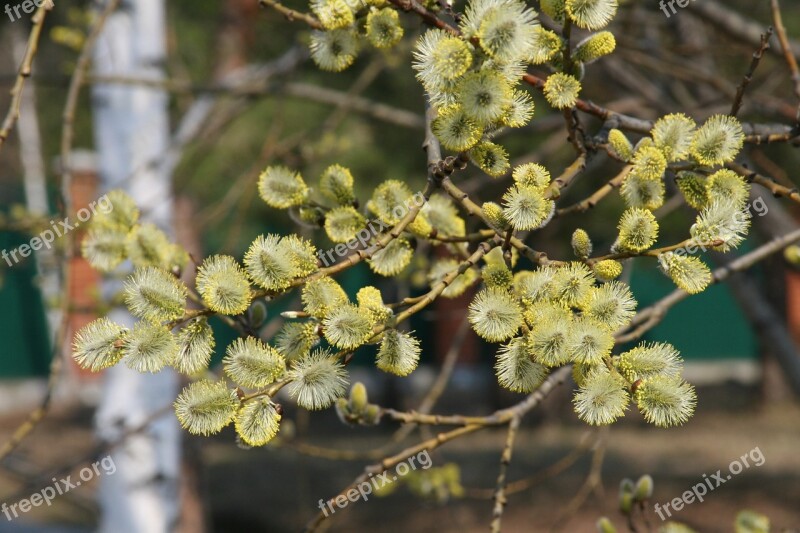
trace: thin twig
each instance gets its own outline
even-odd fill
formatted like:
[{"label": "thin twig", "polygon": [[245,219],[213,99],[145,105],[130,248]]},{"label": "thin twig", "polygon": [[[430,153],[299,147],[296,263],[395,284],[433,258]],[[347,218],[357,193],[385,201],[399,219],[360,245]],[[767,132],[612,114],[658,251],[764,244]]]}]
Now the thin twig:
[{"label": "thin twig", "polygon": [[[62,261],[63,293],[61,297],[60,308],[61,317],[58,331],[54,338],[46,393],[39,406],[31,412],[25,422],[19,426],[0,450],[0,461],[13,451],[35,428],[48,412],[63,365],[63,348],[67,343],[66,337],[69,331],[70,306],[69,289],[70,267],[74,244],[72,233],[66,232],[65,237],[64,256]],[[72,122],[77,104],[79,89],[88,67],[92,49],[108,17],[118,4],[120,0],[110,0],[98,18],[85,42],[74,72],[64,111],[64,123],[62,127],[61,155],[62,161],[62,214],[71,212],[71,197],[69,189],[71,181],[69,162],[73,131]]]},{"label": "thin twig", "polygon": [[514,417],[509,424],[505,445],[501,455],[500,466],[494,498],[494,504],[490,529],[491,533],[500,533],[503,512],[507,501],[505,490],[506,486],[507,471],[512,457],[514,442],[516,438],[520,424],[520,417]]},{"label": "thin twig", "polygon": [[761,34],[761,40],[759,48],[753,54],[749,70],[745,75],[741,83],[738,87],[730,112],[730,116],[736,116],[741,108],[745,91],[747,87],[750,83],[755,72],[762,58],[764,53],[769,47],[769,41],[774,29],[770,27],[765,34]]},{"label": "thin twig", "polygon": [[13,86],[10,91],[11,101],[8,111],[0,129],[0,148],[1,150],[19,116],[23,90],[26,80],[30,77],[34,58],[37,52],[42,29],[46,15],[53,7],[52,1],[47,0],[38,7],[32,18],[32,25],[27,44],[26,51],[21,63]]}]

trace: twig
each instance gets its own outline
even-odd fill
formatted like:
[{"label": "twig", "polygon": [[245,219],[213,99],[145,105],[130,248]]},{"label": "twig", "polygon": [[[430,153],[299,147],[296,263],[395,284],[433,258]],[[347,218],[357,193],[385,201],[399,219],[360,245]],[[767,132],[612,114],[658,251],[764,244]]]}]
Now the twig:
[{"label": "twig", "polygon": [[[346,494],[350,490],[357,487],[361,483],[367,481],[372,476],[383,472],[395,466],[413,455],[426,450],[431,451],[455,439],[475,432],[487,426],[483,425],[466,425],[445,433],[441,433],[430,439],[423,441],[377,463],[366,467],[361,475],[341,491],[333,499]],[[514,417],[521,417],[539,404],[553,389],[564,381],[570,372],[570,367],[564,367],[557,370],[546,379],[538,389],[529,395],[526,399],[512,407],[498,411],[486,418],[496,420],[500,423],[509,423]],[[306,533],[316,532],[328,516],[320,511],[307,525],[305,529]]]},{"label": "twig", "polygon": [[[19,68],[14,85],[10,91],[11,101],[8,111],[0,129],[0,148],[1,150],[17,120],[20,112],[20,106],[25,83],[28,77],[30,77],[34,58],[38,50],[38,46],[45,17],[49,11],[53,8],[53,4],[50,0],[46,0],[37,9],[32,18],[32,25],[27,44],[27,48]],[[0,458],[2,454],[0,451]]]},{"label": "twig", "polygon": [[[652,305],[641,311],[634,317],[629,327],[635,327],[630,333],[619,332],[615,335],[617,344],[622,344],[637,339],[654,327],[661,321],[671,307],[688,297],[688,293],[680,289],[677,289]],[[734,273],[748,269],[754,264],[779,251],[796,241],[800,240],[800,229],[796,229],[763,245],[748,253],[713,271],[711,284],[722,282]]]},{"label": "twig", "polygon": [[759,48],[753,54],[751,63],[749,69],[738,88],[729,114],[733,117],[737,115],[741,107],[745,90],[752,80],[752,78],[762,58],[764,53],[769,47],[769,41],[774,29],[770,27],[765,34],[761,34],[761,40]]},{"label": "twig", "polygon": [[503,512],[507,501],[505,490],[506,490],[506,484],[507,472],[512,456],[514,442],[516,438],[520,424],[520,417],[514,417],[509,424],[505,445],[501,455],[500,466],[494,498],[494,505],[490,530],[493,533],[500,533]]},{"label": "twig", "polygon": [[[73,251],[73,234],[68,232],[65,236],[64,258],[62,262],[63,292],[60,304],[61,318],[58,331],[54,338],[46,393],[39,406],[31,412],[25,422],[19,426],[0,450],[0,461],[13,451],[35,428],[48,412],[63,365],[63,347],[67,344],[66,337],[69,331],[70,299],[68,295],[71,259]],[[108,17],[118,4],[120,0],[110,0],[98,18],[85,42],[74,72],[64,111],[64,123],[62,129],[61,155],[62,161],[62,213],[69,213],[71,209],[71,197],[69,189],[71,181],[69,162],[73,130],[72,121],[77,104],[79,89],[89,63],[91,51]],[[50,3],[45,3],[36,11],[44,16],[42,8]]]},{"label": "twig", "polygon": [[604,198],[614,190],[620,187],[628,174],[633,168],[631,165],[626,165],[615,177],[610,180],[589,197],[572,205],[556,210],[556,216],[562,216],[577,212],[582,213],[594,207]]},{"label": "twig", "polygon": [[[784,26],[780,9],[779,0],[771,0],[771,6],[773,21],[776,33],[779,40],[784,58],[790,70],[792,80],[794,84],[794,92],[796,97],[800,100],[800,69],[791,46]],[[800,106],[797,111],[800,114]],[[798,119],[800,122],[800,116],[799,114]]]},{"label": "twig", "polygon": [[324,29],[320,22],[313,16],[288,8],[282,4],[274,0],[259,0],[259,5],[270,8],[284,15],[289,21],[293,21],[297,20],[306,24],[312,28],[318,30],[322,30]]}]

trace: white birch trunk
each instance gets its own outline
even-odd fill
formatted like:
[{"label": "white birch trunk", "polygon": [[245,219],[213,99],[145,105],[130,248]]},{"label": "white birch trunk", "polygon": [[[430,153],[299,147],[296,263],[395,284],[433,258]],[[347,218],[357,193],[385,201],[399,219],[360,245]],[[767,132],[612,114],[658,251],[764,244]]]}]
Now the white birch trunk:
[{"label": "white birch trunk", "polygon": [[[100,174],[104,189],[122,188],[128,192],[142,209],[143,217],[171,235],[172,194],[169,175],[151,162],[166,151],[169,144],[167,97],[163,91],[140,87],[97,85],[93,91],[94,122]],[[116,474],[102,477],[99,495],[102,515],[99,531],[111,533],[156,533],[174,531],[179,517],[180,430],[173,414],[167,413],[150,424],[148,430],[130,437],[111,453],[117,467]],[[124,3],[109,19],[95,51],[95,69],[98,74],[160,79],[165,58],[165,16],[163,0],[132,0]],[[134,428],[151,418],[153,413],[171,404],[177,395],[178,377],[173,371],[163,371],[154,375],[135,373],[122,364],[106,371],[103,394],[96,418],[97,433],[102,440],[114,442],[125,429]],[[111,312],[112,320],[129,325],[134,321],[123,308]],[[105,288],[108,292],[119,290],[119,284]]]}]

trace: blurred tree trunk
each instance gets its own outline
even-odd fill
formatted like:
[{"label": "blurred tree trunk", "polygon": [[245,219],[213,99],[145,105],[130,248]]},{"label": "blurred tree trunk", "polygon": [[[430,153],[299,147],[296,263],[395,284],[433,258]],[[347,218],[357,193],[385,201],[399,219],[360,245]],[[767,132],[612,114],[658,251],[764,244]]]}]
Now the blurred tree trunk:
[{"label": "blurred tree trunk", "polygon": [[[154,418],[154,413],[171,405],[177,393],[178,375],[171,370],[151,375],[139,374],[120,364],[106,371],[103,395],[96,417],[96,429],[101,440],[112,442],[119,438],[122,432],[152,420],[147,429],[129,437],[111,452],[118,469],[115,474],[102,477],[99,495],[102,513],[99,531],[111,533],[156,533],[176,530],[180,515],[179,484],[181,457],[181,434],[175,418],[170,412]],[[167,150],[169,142],[167,95],[162,91],[150,88],[103,85],[93,89],[94,124],[101,179],[105,189],[121,188],[127,191],[142,209],[142,219],[155,224],[168,233],[172,233],[172,201],[170,175],[154,162]],[[163,0],[132,0],[124,3],[109,19],[95,51],[95,69],[99,75],[162,79],[165,60],[165,12]],[[130,325],[134,319],[123,309],[117,308],[109,315],[117,322]],[[104,288],[107,296],[120,289],[119,282],[111,282]]]}]

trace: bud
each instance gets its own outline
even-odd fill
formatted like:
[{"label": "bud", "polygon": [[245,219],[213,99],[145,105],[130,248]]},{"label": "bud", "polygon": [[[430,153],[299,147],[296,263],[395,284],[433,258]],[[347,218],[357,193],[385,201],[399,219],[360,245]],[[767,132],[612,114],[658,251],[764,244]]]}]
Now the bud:
[{"label": "bud", "polygon": [[635,486],[633,480],[628,478],[624,478],[620,483],[620,489],[619,491],[620,497],[625,494],[629,494],[634,492]]},{"label": "bud", "polygon": [[620,510],[623,514],[628,515],[631,513],[634,501],[633,493],[628,493],[626,492],[620,496]]},{"label": "bud", "polygon": [[606,517],[602,517],[597,521],[596,526],[599,533],[617,533],[617,530],[610,520]]},{"label": "bud", "polygon": [[638,501],[643,501],[648,500],[652,496],[653,492],[653,484],[654,486],[653,478],[649,475],[644,475],[639,478],[636,484],[634,492],[634,498]]},{"label": "bud", "polygon": [[627,138],[623,132],[617,129],[613,129],[609,131],[608,138],[609,148],[622,160],[627,162],[633,157],[633,147],[631,143]]},{"label": "bud", "polygon": [[800,266],[800,246],[796,245],[791,245],[784,249],[784,256],[785,260],[794,266]]},{"label": "bud", "polygon": [[509,223],[505,216],[501,207],[497,204],[493,202],[485,202],[482,206],[482,212],[484,216],[490,224],[490,225],[496,229],[504,230],[509,227]]},{"label": "bud", "polygon": [[361,412],[367,405],[368,401],[368,397],[366,388],[362,382],[357,382],[351,387],[349,405],[353,412]]},{"label": "bud", "polygon": [[379,423],[380,417],[380,407],[375,404],[368,404],[361,418],[361,423],[364,425],[375,425]]},{"label": "bud", "polygon": [[591,255],[593,247],[589,235],[585,230],[579,228],[574,231],[571,241],[574,254],[580,259],[585,260]]},{"label": "bud", "polygon": [[593,271],[595,276],[602,282],[607,282],[617,278],[621,275],[623,267],[619,261],[609,259],[607,260],[603,260],[598,262],[593,265]]}]

